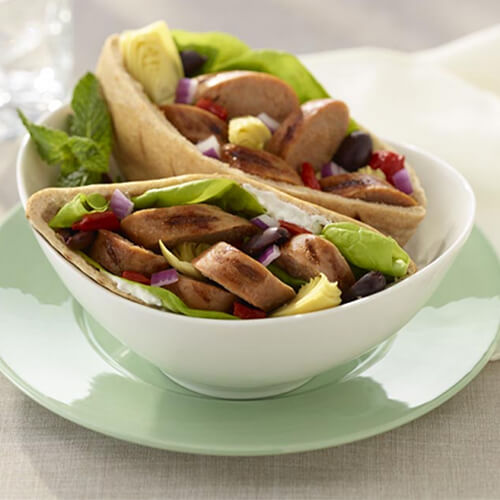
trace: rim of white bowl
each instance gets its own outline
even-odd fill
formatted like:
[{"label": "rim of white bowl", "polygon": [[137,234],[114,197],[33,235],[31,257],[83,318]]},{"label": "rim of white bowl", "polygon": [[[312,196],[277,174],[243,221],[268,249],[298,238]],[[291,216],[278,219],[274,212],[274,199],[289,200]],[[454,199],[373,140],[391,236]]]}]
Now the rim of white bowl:
[{"label": "rim of white bowl", "polygon": [[[472,230],[475,218],[476,206],[476,201],[474,193],[470,185],[463,175],[444,160],[435,155],[409,143],[383,139],[392,146],[410,150],[421,156],[429,158],[456,177],[469,198],[470,210],[468,219],[464,221],[464,225],[459,235],[447,249],[435,259],[420,270],[398,283],[397,287],[390,287],[374,294],[345,304],[341,304],[343,312],[378,299],[402,287],[410,286],[416,276],[430,275],[441,260],[462,246],[466,241]],[[140,304],[115,293],[99,284],[66,259],[55,249],[51,246],[43,236],[37,233],[45,245],[62,260],[71,265],[96,287],[110,294],[117,299],[127,301],[131,307],[147,308],[153,314],[170,314],[175,315],[177,320],[192,323],[206,322],[228,327],[235,324],[230,320],[224,319],[197,318],[174,313],[165,309],[158,309],[144,304]],[[26,149],[31,141],[30,137],[27,132],[21,142],[16,162],[16,178],[18,192],[24,207],[27,200],[22,172],[22,168]],[[312,316],[316,317],[334,314],[338,310],[337,307],[303,314],[280,317],[268,317],[261,319],[250,319],[244,320],[245,325],[259,324],[261,320],[272,321],[276,323],[297,320],[302,321]],[[55,114],[68,109],[69,104],[65,104],[53,111],[44,114],[36,123],[43,124]],[[32,231],[36,231],[32,226]]]}]

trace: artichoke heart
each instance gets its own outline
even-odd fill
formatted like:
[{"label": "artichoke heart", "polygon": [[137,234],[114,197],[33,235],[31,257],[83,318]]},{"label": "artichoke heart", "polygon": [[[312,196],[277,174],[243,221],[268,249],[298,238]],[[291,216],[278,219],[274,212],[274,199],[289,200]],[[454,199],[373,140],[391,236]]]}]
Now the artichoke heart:
[{"label": "artichoke heart", "polygon": [[235,118],[230,120],[228,134],[230,143],[258,150],[262,150],[267,141],[271,138],[271,133],[267,126],[259,119],[253,116],[246,116]]},{"label": "artichoke heart", "polygon": [[171,266],[179,272],[189,277],[200,280],[204,280],[203,276],[190,262],[179,259],[178,257],[167,248],[161,240],[159,240],[159,246],[162,254],[169,264]]},{"label": "artichoke heart", "polygon": [[368,165],[358,169],[356,172],[374,176],[381,179],[382,180],[386,180],[386,176],[384,172],[380,169],[374,169],[370,166]]},{"label": "artichoke heart", "polygon": [[211,245],[206,243],[188,242],[183,242],[173,247],[173,252],[180,260],[190,262],[199,255],[210,247]]},{"label": "artichoke heart", "polygon": [[183,77],[183,67],[178,51],[167,24],[161,20],[141,29],[122,32],[120,39],[120,46],[125,66],[128,72],[143,86],[145,91],[154,103],[161,105],[173,102],[179,79]]},{"label": "artichoke heart", "polygon": [[307,283],[300,288],[294,299],[275,311],[271,316],[276,317],[307,313],[335,307],[341,303],[341,292],[337,285],[337,282],[330,282],[322,272],[320,275],[313,278]]}]

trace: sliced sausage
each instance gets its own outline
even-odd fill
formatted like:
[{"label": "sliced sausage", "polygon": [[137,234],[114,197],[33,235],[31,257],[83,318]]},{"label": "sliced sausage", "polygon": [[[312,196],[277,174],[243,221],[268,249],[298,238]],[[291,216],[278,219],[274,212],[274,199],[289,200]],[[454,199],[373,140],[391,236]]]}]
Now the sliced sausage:
[{"label": "sliced sausage", "polygon": [[303,185],[300,177],[295,170],[280,158],[268,152],[256,150],[243,146],[232,144],[225,144],[222,149],[221,156],[221,160],[227,163],[232,167],[236,168],[253,175],[266,179],[298,185]]},{"label": "sliced sausage", "polygon": [[139,210],[124,218],[121,222],[121,229],[129,239],[142,246],[149,249],[157,249],[159,240],[163,241],[166,246],[173,246],[183,242],[205,242],[212,243],[223,239],[232,242],[236,242],[247,236],[255,234],[257,228],[246,219],[230,214],[215,206],[204,204],[196,204]]},{"label": "sliced sausage", "polygon": [[123,271],[134,271],[149,276],[154,273],[167,268],[168,264],[163,257],[134,244],[121,236],[111,231],[105,230],[99,230],[96,238],[89,252],[90,257],[112,273],[117,275],[121,275]]},{"label": "sliced sausage", "polygon": [[266,113],[277,121],[281,121],[291,113],[300,108],[299,100],[294,90],[284,81],[274,76],[264,73],[249,71],[228,71],[198,77],[199,84],[196,93],[195,100],[202,98],[208,98],[223,106],[228,111],[228,118],[249,115],[257,115],[262,112]]},{"label": "sliced sausage", "polygon": [[198,107],[184,104],[170,104],[160,107],[166,117],[182,135],[195,144],[213,135],[218,139],[219,143],[224,144],[227,140],[227,124],[212,113]]},{"label": "sliced sausage", "polygon": [[330,160],[346,135],[349,123],[349,111],[347,105],[342,101],[331,99],[320,99],[307,102],[301,106],[301,112],[295,112],[287,117],[273,135],[266,148],[270,152],[283,158],[288,164],[297,169],[305,162],[309,162],[317,169]]},{"label": "sliced sausage", "polygon": [[217,286],[190,278],[185,276],[179,275],[178,281],[164,287],[172,292],[182,299],[187,306],[194,309],[210,310],[224,312],[231,312],[235,297],[233,294]]},{"label": "sliced sausage", "polygon": [[407,207],[417,205],[417,202],[410,196],[397,189],[386,181],[370,175],[361,173],[348,173],[326,177],[320,180],[320,184],[323,190],[349,198],[354,198],[372,202],[376,202]]},{"label": "sliced sausage", "polygon": [[313,278],[321,273],[325,274],[329,281],[333,282],[338,281],[339,289],[346,290],[355,283],[355,279],[349,265],[336,246],[327,240],[318,236],[310,234],[300,234],[293,237],[281,247],[281,255],[275,262],[292,276],[306,280]]},{"label": "sliced sausage", "polygon": [[192,263],[203,275],[214,281],[252,305],[265,311],[269,311],[291,300],[295,295],[294,290],[274,276],[266,267],[226,242],[219,242],[194,259]]}]

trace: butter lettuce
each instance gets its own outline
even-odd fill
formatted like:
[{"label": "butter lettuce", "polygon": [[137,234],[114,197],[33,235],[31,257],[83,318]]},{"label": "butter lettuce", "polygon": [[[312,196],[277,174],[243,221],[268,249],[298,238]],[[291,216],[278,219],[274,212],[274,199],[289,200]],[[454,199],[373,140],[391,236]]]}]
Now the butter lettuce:
[{"label": "butter lettuce", "polygon": [[289,84],[295,91],[301,103],[311,100],[316,99],[329,97],[328,93],[314,77],[295,56],[289,53],[280,51],[263,49],[264,50],[253,50],[243,54],[217,67],[214,71],[245,70],[263,72],[276,76]]},{"label": "butter lettuce", "polygon": [[266,210],[257,200],[254,196],[241,187],[237,182],[222,178],[216,178],[189,182],[178,185],[149,190],[133,199],[135,209],[143,209],[147,208],[204,203],[215,205],[226,211],[251,217],[263,214]]},{"label": "butter lettuce", "polygon": [[180,30],[172,30],[171,32],[178,51],[193,50],[208,58],[198,73],[209,73],[217,71],[217,67],[224,65],[226,62],[247,52],[251,51],[250,47],[237,38],[229,34],[221,32],[209,32],[199,33]]},{"label": "butter lettuce", "polygon": [[85,215],[96,212],[103,212],[109,209],[109,203],[104,196],[96,193],[88,195],[81,193],[75,196],[71,201],[65,204],[49,222],[49,226],[55,229],[58,228],[69,228],[76,222],[80,221]]},{"label": "butter lettuce", "polygon": [[194,50],[208,58],[198,73],[202,74],[233,70],[247,70],[267,73],[279,77],[290,85],[296,92],[301,102],[305,102],[309,100],[329,97],[326,91],[298,59],[290,53],[272,50],[253,50],[236,37],[225,33],[215,32],[199,33],[177,30],[173,30],[172,35],[179,51],[186,50]]},{"label": "butter lettuce", "polygon": [[407,272],[410,260],[409,256],[398,244],[394,239],[364,228],[354,223],[346,222],[339,222],[326,225],[321,234],[326,239],[335,244],[347,261],[363,269],[379,271],[389,276],[400,277],[404,276]]},{"label": "butter lettuce", "polygon": [[[162,303],[163,308],[175,313],[193,317],[213,319],[240,319],[230,314],[216,311],[203,310],[190,308],[176,295],[172,292],[164,288],[140,284],[136,284],[143,288],[158,298]],[[130,282],[135,284],[135,282]]]}]

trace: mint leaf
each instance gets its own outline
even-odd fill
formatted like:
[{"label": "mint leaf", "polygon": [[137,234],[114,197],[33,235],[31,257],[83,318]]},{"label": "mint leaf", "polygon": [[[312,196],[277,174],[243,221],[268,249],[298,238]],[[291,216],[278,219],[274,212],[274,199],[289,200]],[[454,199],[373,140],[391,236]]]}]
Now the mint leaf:
[{"label": "mint leaf", "polygon": [[65,175],[61,174],[58,179],[57,184],[58,187],[75,187],[87,185],[92,184],[97,184],[101,182],[102,176],[100,173],[92,172],[81,168],[77,170]]},{"label": "mint leaf", "polygon": [[102,174],[108,171],[109,156],[105,154],[99,146],[94,140],[85,137],[72,136],[68,140],[65,146],[69,152],[75,159],[76,164],[77,164],[89,171]]},{"label": "mint leaf", "polygon": [[72,154],[64,147],[68,140],[68,136],[64,131],[52,129],[32,123],[18,108],[17,112],[24,125],[28,131],[36,146],[40,157],[46,162],[51,165],[71,161]]},{"label": "mint leaf", "polygon": [[105,102],[101,94],[100,85],[96,77],[92,73],[88,73],[79,80],[74,90],[71,104],[75,114],[68,117],[67,125],[70,135],[65,132],[34,124],[18,109],[19,116],[32,138],[42,159],[49,164],[60,166],[60,173],[57,185],[63,187],[78,186],[101,182],[103,173],[108,172],[109,162],[112,146],[112,129],[110,116]]},{"label": "mint leaf", "polygon": [[110,115],[108,111],[106,103],[102,96],[99,81],[93,74],[89,72],[82,77],[77,84],[74,90],[71,105],[74,112],[74,116],[70,124],[70,133],[74,136],[85,137],[94,140],[102,150],[105,155],[111,154],[112,140],[112,132]]}]

